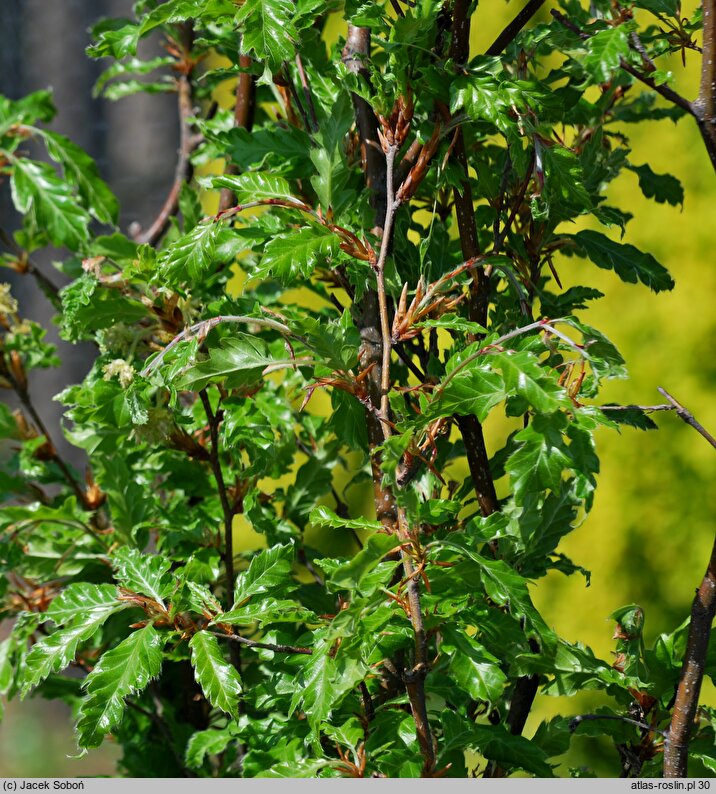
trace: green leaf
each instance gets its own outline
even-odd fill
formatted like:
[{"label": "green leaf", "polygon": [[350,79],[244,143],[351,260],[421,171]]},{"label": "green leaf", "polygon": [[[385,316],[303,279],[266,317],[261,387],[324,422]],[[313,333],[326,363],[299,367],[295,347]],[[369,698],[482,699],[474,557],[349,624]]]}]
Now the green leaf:
[{"label": "green leaf", "polygon": [[225,228],[220,224],[210,220],[198,224],[187,233],[180,237],[161,252],[157,260],[158,278],[173,281],[198,281],[210,268],[214,262],[217,242]]},{"label": "green leaf", "polygon": [[464,632],[451,627],[446,626],[441,629],[444,638],[440,648],[450,654],[449,670],[456,683],[474,699],[491,703],[498,702],[508,681],[507,677],[499,667],[499,660],[491,654],[478,642]]},{"label": "green leaf", "polygon": [[236,737],[236,731],[232,724],[224,728],[218,729],[213,728],[195,732],[190,738],[186,748],[185,759],[187,766],[192,769],[200,769],[207,755],[217,755],[223,752]]},{"label": "green leaf", "polygon": [[[89,639],[95,634],[110,615],[127,608],[128,604],[117,601],[116,594],[109,600],[107,590],[92,591],[90,585],[86,585],[87,590],[82,591],[89,597],[86,608],[67,628],[61,629],[35,643],[26,658],[22,687],[22,696],[52,673],[57,672],[67,667],[75,657],[79,644]],[[61,602],[58,608],[58,617],[61,618],[72,610],[76,594],[80,595],[79,591],[73,590],[70,596]]]},{"label": "green leaf", "polygon": [[52,242],[59,247],[65,245],[71,250],[77,250],[89,236],[88,230],[90,217],[86,210],[80,205],[69,184],[59,178],[50,164],[23,159],[13,159],[11,186],[13,201],[19,212],[29,214],[36,226],[45,231]]},{"label": "green leaf", "polygon": [[298,35],[293,20],[295,8],[291,0],[245,0],[236,15],[235,22],[242,30],[242,51],[254,54],[257,60],[267,62],[273,72],[277,71],[283,62],[293,59]]},{"label": "green leaf", "polygon": [[121,720],[125,706],[125,698],[144,689],[160,672],[163,657],[162,650],[169,634],[160,634],[151,624],[131,634],[115,647],[104,654],[85,681],[87,695],[81,706],[77,725],[78,743],[83,748],[99,747],[105,737]]},{"label": "green leaf", "polygon": [[431,402],[429,416],[474,415],[483,423],[491,409],[505,399],[507,394],[503,377],[492,369],[491,362],[485,360],[474,362],[459,372],[447,384],[437,400]]},{"label": "green leaf", "polygon": [[128,546],[124,546],[118,549],[111,557],[118,581],[129,590],[151,597],[164,608],[165,606],[163,599],[172,591],[172,583],[170,577],[166,576],[171,566],[171,560],[157,555],[143,554],[137,550]]},{"label": "green leaf", "polygon": [[547,147],[540,145],[538,149],[536,168],[544,173],[544,189],[541,195],[533,197],[532,212],[536,220],[550,219],[554,221],[563,220],[591,211],[593,203],[585,184],[585,176],[579,158],[571,151],[559,145]]},{"label": "green leaf", "polygon": [[684,191],[680,181],[675,177],[669,174],[656,174],[647,163],[640,166],[626,165],[630,170],[637,174],[640,188],[645,197],[652,198],[659,203],[667,203],[673,206],[679,205],[683,206],[684,198]]},{"label": "green leaf", "polygon": [[585,69],[595,83],[605,83],[610,81],[614,72],[619,68],[622,59],[627,57],[629,50],[628,32],[625,25],[618,25],[598,32],[587,40],[588,52],[581,61]]},{"label": "green leaf", "polygon": [[370,575],[376,570],[387,553],[395,549],[397,545],[395,536],[383,534],[374,534],[369,537],[362,550],[349,561],[341,565],[330,577],[330,581],[333,586],[340,589],[352,590],[357,588],[363,595],[370,595],[389,579],[399,561],[393,561],[382,569],[382,576],[378,579]]},{"label": "green leaf", "polygon": [[673,17],[678,17],[680,5],[678,0],[635,0],[634,4],[638,7],[652,12],[655,16],[665,15]]},{"label": "green leaf", "polygon": [[361,518],[355,519],[342,518],[326,506],[320,505],[311,510],[309,517],[309,521],[313,524],[320,526],[326,526],[338,529],[369,530],[374,532],[382,529],[382,525],[378,521]]},{"label": "green leaf", "polygon": [[252,596],[279,590],[286,592],[294,587],[292,568],[294,553],[293,544],[275,546],[269,549],[263,550],[253,557],[248,569],[239,573],[236,578],[234,593],[234,608],[241,605]]},{"label": "green leaf", "polygon": [[557,490],[562,480],[563,471],[574,464],[569,450],[562,437],[563,420],[559,414],[555,422],[540,416],[535,416],[531,424],[515,435],[514,440],[519,445],[516,451],[509,456],[506,463],[506,469],[509,474],[516,504],[522,504],[528,494],[550,489]]},{"label": "green leaf", "polygon": [[318,265],[330,266],[332,258],[336,256],[340,250],[338,237],[330,230],[322,226],[309,226],[290,233],[275,236],[265,248],[256,272],[257,276],[273,275],[286,284],[290,284],[297,279],[307,279]]},{"label": "green leaf", "polygon": [[248,603],[234,608],[230,611],[217,616],[215,623],[225,623],[233,625],[249,625],[256,623],[260,626],[273,623],[301,623],[317,620],[316,615],[295,601],[289,600],[278,600],[273,598],[258,600],[252,600]]},{"label": "green leaf", "polygon": [[501,370],[507,394],[516,394],[522,397],[539,413],[550,414],[562,408],[570,408],[570,402],[564,388],[558,384],[553,374],[541,366],[536,356],[528,351],[509,351],[490,354],[490,362],[493,367]]},{"label": "green leaf", "polygon": [[77,619],[81,622],[92,619],[92,615],[101,616],[110,609],[109,614],[125,606],[118,598],[118,591],[116,585],[98,585],[86,583],[71,583],[51,602],[46,614],[47,619],[51,620],[59,626],[71,623]]},{"label": "green leaf", "polygon": [[39,121],[50,122],[56,114],[56,109],[53,104],[51,91],[41,90],[29,94],[17,100],[13,100],[0,95],[0,136],[4,136],[12,126],[20,124],[31,125]]},{"label": "green leaf", "polygon": [[666,269],[650,254],[642,252],[630,244],[620,244],[600,233],[588,229],[566,237],[575,241],[577,254],[588,258],[600,268],[614,270],[623,281],[633,283],[639,281],[654,291],[671,290],[674,286],[674,282]]},{"label": "green leaf", "polygon": [[260,338],[238,332],[229,337],[221,338],[218,347],[210,347],[208,359],[191,367],[182,374],[176,384],[177,388],[186,390],[201,391],[211,382],[223,381],[226,389],[234,389],[253,384],[261,378],[263,370],[275,361],[269,356],[267,346]]},{"label": "green leaf", "polygon": [[207,699],[214,708],[218,708],[238,719],[238,697],[242,689],[239,675],[234,667],[225,660],[216,637],[205,631],[198,631],[191,639],[189,643],[191,650],[191,661],[195,671],[195,677]]},{"label": "green leaf", "polygon": [[108,186],[101,178],[94,160],[68,138],[55,132],[42,130],[41,133],[46,141],[48,152],[52,158],[63,166],[66,178],[76,186],[90,213],[99,221],[106,224],[116,224],[118,219],[119,206],[116,198]]},{"label": "green leaf", "polygon": [[643,430],[654,430],[658,429],[658,425],[641,409],[637,406],[618,406],[615,404],[606,404],[600,408],[609,419],[615,423],[632,427]]},{"label": "green leaf", "polygon": [[441,715],[445,735],[450,744],[456,744],[462,748],[478,750],[484,757],[499,764],[502,768],[513,769],[523,769],[536,775],[541,778],[553,778],[554,774],[551,767],[548,763],[546,753],[538,746],[523,736],[509,733],[503,725],[480,725],[472,723],[450,710],[444,710]]},{"label": "green leaf", "polygon": [[227,188],[235,194],[240,204],[269,199],[279,199],[298,205],[302,204],[291,193],[290,185],[286,179],[264,172],[251,172],[239,175],[224,175],[210,180],[215,188]]}]

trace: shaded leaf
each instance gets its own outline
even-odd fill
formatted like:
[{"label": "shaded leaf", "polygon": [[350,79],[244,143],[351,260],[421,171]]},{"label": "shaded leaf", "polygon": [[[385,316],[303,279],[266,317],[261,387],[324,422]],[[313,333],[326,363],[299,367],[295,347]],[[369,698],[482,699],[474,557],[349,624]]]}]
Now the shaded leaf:
[{"label": "shaded leaf", "polygon": [[585,230],[568,237],[575,242],[577,254],[588,258],[600,268],[614,270],[623,281],[633,283],[639,281],[656,292],[673,289],[675,283],[666,269],[650,254],[642,252],[632,245],[617,243],[604,235],[590,230]]}]

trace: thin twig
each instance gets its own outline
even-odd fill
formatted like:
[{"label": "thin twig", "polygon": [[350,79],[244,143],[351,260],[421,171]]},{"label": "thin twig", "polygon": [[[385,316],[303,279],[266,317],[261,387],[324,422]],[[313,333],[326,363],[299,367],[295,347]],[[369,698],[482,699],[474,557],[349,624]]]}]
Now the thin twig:
[{"label": "thin twig", "polygon": [[135,235],[135,241],[141,244],[155,245],[168,227],[172,216],[177,213],[180,192],[183,184],[191,177],[191,167],[190,156],[198,141],[192,134],[191,126],[188,120],[193,114],[191,81],[189,75],[183,73],[177,77],[177,85],[180,128],[180,142],[177,161],[173,183],[163,205],[154,221],[146,231]]},{"label": "thin twig", "polygon": [[265,649],[280,653],[291,653],[308,655],[312,655],[313,651],[309,648],[303,647],[269,643],[251,640],[235,634],[229,634],[222,632],[217,632],[206,629],[207,633],[232,642],[244,645],[248,647]]},{"label": "thin twig", "polygon": [[[169,749],[183,777],[191,778],[198,777],[195,773],[187,769],[184,765],[183,760],[175,748],[171,733],[165,721],[161,718],[157,712],[153,712],[141,706],[131,698],[127,698],[125,702],[132,709],[146,717],[158,728],[164,739],[164,743]],[[153,696],[156,706],[158,698],[155,693]]]},{"label": "thin twig", "polygon": [[388,307],[384,276],[385,266],[396,212],[400,202],[396,199],[393,182],[395,157],[397,152],[397,146],[389,144],[385,153],[386,163],[386,212],[383,227],[383,235],[378,260],[375,267],[382,339],[382,358],[380,411],[384,434],[386,439],[390,437],[391,433],[389,418],[390,362],[392,345],[392,336],[388,313]]},{"label": "thin twig", "polygon": [[27,389],[19,384],[9,369],[2,374],[10,383],[21,403],[30,415],[38,430],[46,439],[49,446],[52,459],[61,471],[65,480],[77,497],[81,505],[86,509],[91,509],[87,501],[87,496],[84,490],[60,455],[45,424],[33,404]]},{"label": "thin twig", "polygon": [[226,579],[227,598],[230,604],[233,597],[234,583],[233,540],[233,519],[234,513],[229,501],[219,455],[219,447],[218,432],[221,421],[221,408],[215,414],[212,410],[209,397],[205,389],[198,392],[206,414],[209,425],[211,443],[210,456],[210,462],[217,486],[223,513],[225,538],[224,539],[225,551],[224,556]]},{"label": "thin twig", "polygon": [[694,417],[690,412],[662,387],[658,387],[658,391],[666,398],[676,411],[677,415],[685,422],[691,426],[710,443],[712,447],[716,448],[716,440]]},{"label": "thin twig", "polygon": [[627,723],[651,732],[657,733],[664,736],[668,733],[647,723],[624,716],[615,715],[585,714],[577,716],[569,720],[569,727],[570,731],[575,731],[581,722],[601,720],[614,720]]}]

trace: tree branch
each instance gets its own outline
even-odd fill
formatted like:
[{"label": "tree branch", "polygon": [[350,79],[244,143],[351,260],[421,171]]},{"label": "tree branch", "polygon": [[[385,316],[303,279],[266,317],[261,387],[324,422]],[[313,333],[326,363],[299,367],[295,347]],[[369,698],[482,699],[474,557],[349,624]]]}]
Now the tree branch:
[{"label": "tree branch", "polygon": [[309,655],[313,653],[312,649],[304,647],[267,643],[251,640],[238,635],[212,631],[206,629],[207,633],[211,634],[222,639],[228,640],[232,642],[244,645],[248,647],[265,649],[281,653],[289,653]]},{"label": "tree branch", "polygon": [[[236,97],[234,109],[234,126],[245,129],[250,131],[253,125],[255,110],[256,84],[256,77],[247,71],[242,71],[239,75],[236,88]],[[225,211],[235,203],[235,196],[229,188],[221,188],[219,204],[219,212]],[[240,55],[239,60],[240,68],[248,70],[252,63],[251,57],[246,55]],[[234,163],[230,163],[225,167],[224,174],[233,175],[238,173],[238,168]]]},{"label": "tree branch", "polygon": [[691,413],[665,390],[661,387],[658,387],[658,391],[668,400],[671,406],[675,409],[677,414],[683,421],[691,426],[710,443],[712,447],[716,448],[716,440],[694,417]]},{"label": "tree branch", "polygon": [[[371,106],[355,94],[353,98],[367,184],[371,191],[371,202],[375,212],[376,232],[382,239],[378,259],[374,266],[377,282],[377,290],[368,289],[356,311],[356,322],[361,334],[360,364],[363,371],[368,371],[367,382],[371,404],[381,406],[377,416],[370,408],[365,411],[377,519],[388,530],[401,538],[401,559],[407,584],[410,618],[415,637],[414,666],[404,672],[403,680],[415,722],[418,741],[424,758],[423,775],[431,775],[435,765],[433,740],[428,718],[424,684],[428,669],[426,639],[420,602],[419,587],[409,553],[403,546],[410,543],[404,512],[398,509],[393,491],[384,484],[379,447],[392,434],[389,418],[390,355],[392,340],[384,278],[384,267],[388,252],[395,213],[399,205],[394,188],[394,164],[397,146],[386,140],[385,156],[379,141],[378,123]],[[349,25],[346,45],[343,51],[343,61],[350,70],[357,74],[363,72],[363,59],[369,55],[370,30]]]},{"label": "tree branch", "polygon": [[504,29],[486,51],[486,55],[495,56],[500,55],[515,38],[528,22],[544,4],[545,0],[529,0],[524,7]]},{"label": "tree branch", "polygon": [[225,528],[225,549],[224,560],[225,564],[227,596],[230,605],[233,595],[234,585],[233,536],[232,529],[234,512],[229,501],[219,455],[219,447],[218,432],[221,421],[221,409],[217,409],[216,415],[212,410],[207,391],[203,388],[199,393],[200,398],[206,414],[209,425],[211,443],[210,456],[210,463],[215,479],[222,508]]},{"label": "tree branch", "polygon": [[169,226],[170,220],[177,212],[179,197],[182,185],[191,178],[192,167],[190,160],[190,156],[197,143],[196,139],[192,134],[189,118],[193,115],[192,91],[190,75],[192,71],[188,69],[186,73],[181,73],[177,78],[178,107],[180,126],[180,145],[173,183],[163,205],[154,221],[148,229],[135,235],[135,241],[139,243],[153,245],[157,243]]},{"label": "tree branch", "polygon": [[[669,727],[664,743],[664,760],[663,771],[664,777],[687,777],[689,739],[694,724],[705,667],[710,635],[716,610],[716,541],[715,537],[706,572],[693,600],[687,645]],[[695,429],[716,449],[716,439],[698,423],[691,413],[662,388],[658,389],[676,410],[678,417]]]}]

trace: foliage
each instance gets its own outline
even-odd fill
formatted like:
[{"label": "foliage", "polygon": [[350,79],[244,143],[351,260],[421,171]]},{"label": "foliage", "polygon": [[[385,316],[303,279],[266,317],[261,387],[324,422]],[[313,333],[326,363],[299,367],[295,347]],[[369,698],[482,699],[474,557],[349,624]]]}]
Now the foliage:
[{"label": "foliage", "polygon": [[[144,91],[177,91],[182,124],[194,142],[182,148],[171,210],[131,240],[118,229],[118,204],[90,158],[67,139],[42,127],[55,113],[46,91],[15,101],[0,98],[0,162],[22,222],[2,263],[31,274],[30,254],[49,244],[69,251],[60,267],[74,279],[59,295],[59,325],[65,339],[95,341],[99,353],[85,381],[57,395],[67,409],[66,437],[88,455],[84,478],[62,460],[32,405],[26,372],[58,363],[40,328],[22,321],[10,292],[0,293],[3,334],[0,385],[15,390],[24,408],[14,414],[0,405],[0,434],[11,443],[0,484],[6,504],[0,514],[3,616],[15,620],[13,634],[0,647],[2,693],[61,695],[76,705],[78,746],[95,748],[111,733],[124,750],[123,773],[214,776],[379,776],[553,775],[574,734],[605,735],[620,751],[622,775],[656,775],[685,649],[687,623],[645,649],[642,611],[633,605],[617,612],[616,657],[611,663],[556,635],[535,607],[528,588],[551,571],[590,575],[558,549],[591,509],[599,466],[593,435],[600,427],[656,427],[641,409],[599,405],[604,381],[626,376],[624,359],[604,335],[578,318],[586,302],[599,299],[582,260],[659,293],[675,283],[655,257],[622,240],[630,213],[604,204],[604,188],[627,168],[635,173],[646,197],[683,204],[679,180],[630,161],[628,141],[616,122],[654,119],[652,94],[638,91],[634,69],[679,45],[652,26],[639,31],[631,14],[603,2],[590,11],[570,0],[548,21],[514,32],[492,52],[471,59],[460,48],[461,10],[433,2],[335,5],[347,25],[345,38],[328,52],[321,38],[329,17],[324,4],[279,0],[137,3],[135,20],[105,20],[96,25],[90,56],[114,59],[96,87],[112,98]],[[546,696],[597,690],[605,699],[595,715],[554,718],[529,738],[521,734],[538,688]],[[255,117],[231,120],[211,105],[212,88],[238,76],[239,100],[255,106]],[[695,768],[715,769],[713,714],[705,707],[691,746]],[[264,537],[265,549],[235,555],[232,530],[237,515]],[[636,3],[691,39],[699,20],[684,25],[674,4]],[[141,61],[138,42],[158,30],[169,40],[168,57]],[[511,429],[488,455],[482,425],[505,416]],[[563,291],[553,259],[559,251],[584,281]],[[190,179],[191,166],[221,157],[227,162],[222,176]],[[26,157],[29,137],[43,143],[53,164]],[[370,482],[375,504],[366,510],[351,490]],[[60,689],[68,666],[86,675],[81,687]],[[201,206],[221,191],[220,212],[202,220]],[[330,393],[330,411],[313,408],[318,390]],[[207,70],[200,65],[213,52],[229,65]],[[573,230],[575,221],[589,217],[605,228]],[[238,295],[228,284],[239,272],[243,285]],[[465,459],[472,477],[455,479]],[[654,89],[666,80],[650,69]]]}]

